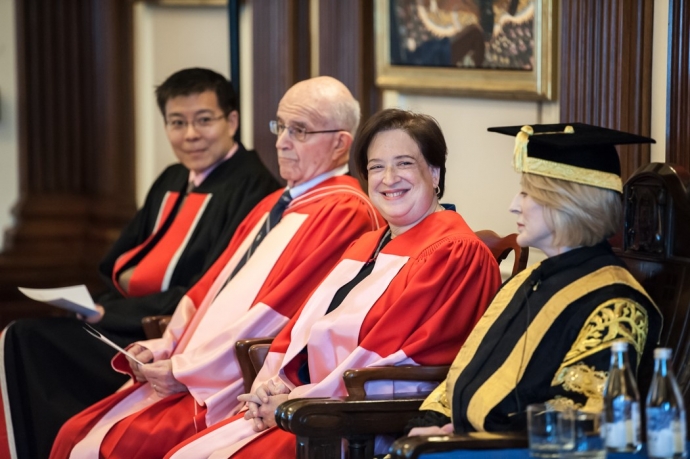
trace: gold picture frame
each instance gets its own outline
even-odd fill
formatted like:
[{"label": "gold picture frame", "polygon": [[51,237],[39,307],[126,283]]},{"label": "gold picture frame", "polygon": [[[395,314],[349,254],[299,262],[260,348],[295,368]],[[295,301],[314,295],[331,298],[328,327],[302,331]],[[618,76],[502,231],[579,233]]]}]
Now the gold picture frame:
[{"label": "gold picture frame", "polygon": [[140,1],[144,3],[149,3],[158,5],[163,6],[227,6],[229,0],[134,0],[136,1]]},{"label": "gold picture frame", "polygon": [[[533,3],[533,45],[530,70],[454,67],[448,66],[406,65],[391,65],[391,16],[398,13],[391,10],[397,0],[376,0],[375,8],[376,42],[376,85],[381,88],[413,93],[420,93],[530,100],[554,100],[557,96],[557,34],[558,0],[531,0],[530,7]],[[438,0],[430,0],[435,6]],[[403,42],[404,36],[398,41]]]}]

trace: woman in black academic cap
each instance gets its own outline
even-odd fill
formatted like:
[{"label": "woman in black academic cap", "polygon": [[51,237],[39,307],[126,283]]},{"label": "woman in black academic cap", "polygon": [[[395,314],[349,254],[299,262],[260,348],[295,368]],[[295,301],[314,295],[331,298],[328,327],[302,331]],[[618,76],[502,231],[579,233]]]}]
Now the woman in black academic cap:
[{"label": "woman in black academic cap", "polygon": [[587,410],[601,410],[603,389],[610,361],[610,346],[614,340],[623,340],[629,343],[631,364],[635,370],[657,342],[661,325],[661,314],[643,289],[614,254],[606,239],[615,233],[621,221],[621,179],[616,144],[654,142],[647,138],[582,124],[569,126],[553,125],[495,128],[488,130],[517,136],[514,163],[516,170],[522,173],[521,190],[511,203],[510,211],[517,216],[518,244],[539,248],[549,257],[516,275],[503,286],[460,350],[445,381],[423,403],[421,416],[412,422],[410,435],[479,431],[520,431],[526,428],[525,408],[532,403],[549,402],[557,406],[581,407]]}]

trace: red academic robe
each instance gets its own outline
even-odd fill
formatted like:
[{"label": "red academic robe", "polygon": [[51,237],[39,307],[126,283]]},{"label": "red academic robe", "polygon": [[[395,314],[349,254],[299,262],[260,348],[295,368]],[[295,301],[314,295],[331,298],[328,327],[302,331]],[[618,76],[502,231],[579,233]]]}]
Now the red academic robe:
[{"label": "red academic robe", "polygon": [[[239,339],[275,335],[288,321],[353,240],[363,233],[379,227],[380,217],[352,177],[338,176],[326,180],[292,201],[278,225],[271,230],[241,270],[225,285],[228,277],[253,241],[268,213],[283,191],[278,191],[261,202],[241,224],[227,249],[215,264],[179,304],[163,338],[139,343],[153,351],[155,360],[171,359],[174,376],[190,390],[161,400],[148,384],[136,384],[105,399],[74,417],[63,426],[53,447],[51,457],[97,458],[99,454],[111,458],[160,457],[173,446],[191,435],[232,415],[240,408],[236,398],[242,391],[241,371],[235,358],[234,343]],[[112,360],[116,369],[128,372],[129,366],[121,355]]]},{"label": "red academic robe", "polygon": [[[259,202],[280,187],[256,154],[237,144],[235,153],[212,168],[198,185],[185,196],[191,172],[180,163],[167,167],[151,186],[143,206],[121,233],[101,262],[99,271],[108,289],[93,300],[104,307],[106,313],[94,327],[122,347],[146,338],[140,321],[147,316],[172,314],[183,296],[215,261],[227,246],[240,223]],[[128,380],[127,376],[111,370],[110,361],[117,351],[97,341],[83,330],[84,322],[72,316],[20,319],[7,326],[0,336],[0,413],[6,426],[0,428],[0,458],[45,459],[61,426],[71,417],[116,391]],[[134,268],[126,293],[117,281],[122,271]]]},{"label": "red academic robe", "polygon": [[[373,253],[383,234],[383,229],[365,235],[350,247],[341,260],[310,297],[299,314],[279,333],[254,384],[254,388],[267,381],[282,382],[292,389],[289,398],[346,396],[342,375],[346,369],[388,365],[436,365],[449,364],[498,289],[501,281],[497,263],[487,247],[481,242],[458,214],[452,211],[435,212],[384,246],[376,259],[372,273],[353,288],[337,308],[326,315],[328,307],[339,288],[353,279]],[[294,455],[294,440],[290,434],[274,427],[258,434],[252,431],[252,423],[243,419],[241,413],[180,444],[167,457],[172,459],[218,457],[290,457]],[[378,381],[368,385],[368,394],[390,394],[428,389],[426,382]],[[307,346],[310,384],[300,385],[290,364]]]}]

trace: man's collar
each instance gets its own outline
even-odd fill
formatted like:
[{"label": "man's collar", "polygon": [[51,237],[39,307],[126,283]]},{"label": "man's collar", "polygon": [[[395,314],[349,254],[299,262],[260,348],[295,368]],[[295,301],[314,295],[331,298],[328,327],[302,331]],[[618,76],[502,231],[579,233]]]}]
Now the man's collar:
[{"label": "man's collar", "polygon": [[188,182],[194,183],[194,187],[198,187],[210,174],[217,166],[231,158],[237,151],[239,147],[239,143],[235,142],[223,159],[217,162],[206,169],[200,173],[195,172],[190,170]]},{"label": "man's collar", "polygon": [[316,186],[326,180],[333,177],[347,174],[349,170],[348,164],[344,164],[318,176],[306,182],[300,184],[291,188],[289,188],[291,197],[294,199],[300,196],[310,189]]}]

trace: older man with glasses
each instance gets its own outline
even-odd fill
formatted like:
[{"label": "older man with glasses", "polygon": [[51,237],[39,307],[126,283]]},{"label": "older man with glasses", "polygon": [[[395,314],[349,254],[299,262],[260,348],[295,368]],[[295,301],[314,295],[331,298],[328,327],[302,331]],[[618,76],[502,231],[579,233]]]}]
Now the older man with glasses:
[{"label": "older man with glasses", "polygon": [[378,228],[382,221],[355,179],[347,175],[350,146],[359,122],[359,105],[342,83],[330,77],[318,77],[295,84],[284,96],[278,106],[277,119],[268,126],[277,137],[276,144],[281,176],[287,181],[287,187],[265,198],[244,220],[225,251],[214,265],[180,302],[163,339],[137,342],[129,350],[144,365],[139,365],[120,354],[113,361],[115,368],[130,374],[135,381],[132,387],[114,394],[74,417],[64,425],[53,447],[52,458],[81,457],[135,458],[161,457],[176,444],[236,413],[241,405],[236,398],[244,391],[241,373],[234,351],[234,343],[240,339],[275,335],[285,325],[350,244],[363,233]]},{"label": "older man with glasses", "polygon": [[[238,226],[259,201],[280,186],[263,165],[255,152],[248,151],[233,139],[239,124],[236,95],[231,84],[224,76],[208,69],[192,68],[175,72],[156,89],[157,100],[165,123],[165,131],[179,163],[167,167],[152,185],[143,206],[122,233],[102,262],[100,272],[108,290],[95,298],[99,314],[87,320],[102,333],[123,347],[145,338],[141,323],[143,316],[172,313],[184,294],[224,250]],[[110,360],[116,353],[111,348],[97,342],[84,331],[82,320],[73,317],[20,320],[10,325],[3,334],[0,366],[5,377],[1,379],[5,415],[6,437],[19,458],[46,458],[60,426],[73,415],[114,392],[127,381],[127,376],[112,371]]]}]

